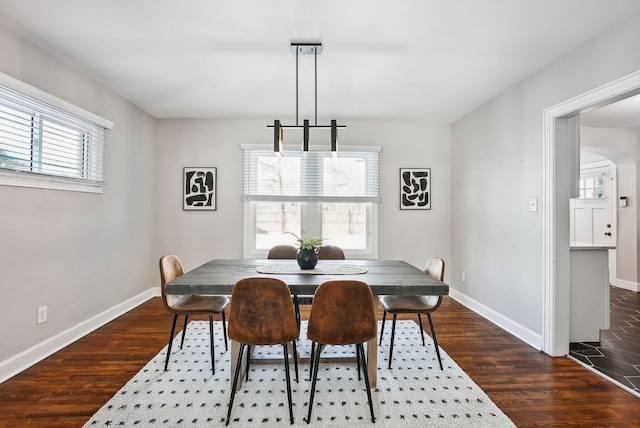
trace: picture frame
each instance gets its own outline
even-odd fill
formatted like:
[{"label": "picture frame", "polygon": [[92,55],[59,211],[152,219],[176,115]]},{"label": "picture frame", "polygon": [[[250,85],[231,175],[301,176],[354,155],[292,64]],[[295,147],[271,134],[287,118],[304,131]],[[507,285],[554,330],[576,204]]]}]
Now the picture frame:
[{"label": "picture frame", "polygon": [[183,210],[188,211],[215,211],[217,208],[217,167],[183,167]]},{"label": "picture frame", "polygon": [[400,210],[431,210],[431,168],[400,168]]}]

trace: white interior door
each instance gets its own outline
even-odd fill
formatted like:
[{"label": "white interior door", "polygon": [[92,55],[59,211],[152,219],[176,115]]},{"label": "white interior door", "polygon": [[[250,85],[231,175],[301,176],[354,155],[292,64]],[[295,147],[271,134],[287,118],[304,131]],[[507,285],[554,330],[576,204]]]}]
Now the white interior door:
[{"label": "white interior door", "polygon": [[617,198],[614,185],[615,175],[615,167],[610,161],[587,164],[581,166],[580,190],[580,198],[571,199],[570,218],[571,216],[570,238],[571,242],[616,246],[616,229],[614,211],[614,206]]}]

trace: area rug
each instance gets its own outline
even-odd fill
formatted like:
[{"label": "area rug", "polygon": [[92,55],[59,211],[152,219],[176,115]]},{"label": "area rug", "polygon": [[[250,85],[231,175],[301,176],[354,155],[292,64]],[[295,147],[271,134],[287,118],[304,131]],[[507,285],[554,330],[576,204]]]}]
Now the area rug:
[{"label": "area rug", "polygon": [[[427,346],[422,346],[418,326],[412,321],[398,321],[392,369],[387,369],[391,324],[387,326],[382,345],[378,349],[378,382],[372,393],[376,424],[371,422],[364,381],[358,381],[356,363],[321,363],[310,427],[503,427],[515,427],[510,420],[440,347],[444,370],[440,370],[433,343],[426,334]],[[157,355],[83,426],[88,427],[224,427],[230,392],[230,350],[225,353],[221,322],[214,326],[215,338],[216,374],[212,375],[209,356],[208,322],[197,321],[189,323],[184,347],[180,349],[180,335],[176,335],[168,370],[163,372],[166,347]],[[248,379],[236,395],[230,427],[289,427],[284,364],[252,364]],[[291,363],[293,404],[295,425],[306,425],[310,387],[308,362],[299,366],[299,384],[295,382]],[[310,354],[310,342],[305,338],[306,322],[303,322],[298,351],[302,358]],[[255,350],[264,356],[281,356],[281,347],[259,347]],[[353,353],[353,347],[328,347],[324,352]]]}]

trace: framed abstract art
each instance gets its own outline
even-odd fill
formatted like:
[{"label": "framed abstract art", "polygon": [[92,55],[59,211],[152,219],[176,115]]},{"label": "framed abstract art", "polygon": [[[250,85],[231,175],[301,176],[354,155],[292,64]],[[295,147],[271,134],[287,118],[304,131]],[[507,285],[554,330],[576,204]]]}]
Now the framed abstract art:
[{"label": "framed abstract art", "polygon": [[431,209],[431,168],[400,168],[400,210],[427,210]]},{"label": "framed abstract art", "polygon": [[184,167],[183,172],[183,210],[216,210],[216,202],[217,168],[213,167]]}]

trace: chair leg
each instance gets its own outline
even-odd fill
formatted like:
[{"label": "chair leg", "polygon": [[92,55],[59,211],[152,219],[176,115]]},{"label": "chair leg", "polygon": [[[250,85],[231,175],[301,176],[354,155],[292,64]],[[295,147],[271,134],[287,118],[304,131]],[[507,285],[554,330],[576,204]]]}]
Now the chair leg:
[{"label": "chair leg", "polygon": [[174,316],[171,331],[169,336],[168,347],[165,363],[164,371],[166,371],[167,370],[170,356],[172,347],[173,338],[175,330],[176,323],[178,315],[174,313]]},{"label": "chair leg", "polygon": [[240,348],[239,350],[236,368],[234,375],[229,404],[226,422],[225,425],[228,426],[230,421],[230,417],[235,396],[236,389],[237,387],[238,379],[240,372],[242,358],[244,349],[246,345],[244,344],[240,344]]},{"label": "chair leg", "polygon": [[390,369],[391,369],[392,359],[395,335],[395,329],[396,325],[397,315],[396,313],[393,314],[392,329],[389,358],[388,367]]},{"label": "chair leg", "polygon": [[314,398],[315,394],[316,384],[318,374],[318,370],[320,359],[320,355],[322,351],[323,345],[318,343],[318,349],[317,349],[312,362],[312,383],[310,395],[308,415],[306,421],[309,425],[311,417]]},{"label": "chair leg", "polygon": [[357,365],[358,379],[360,382],[361,378],[361,359],[359,351],[357,345],[356,346],[356,355]]},{"label": "chair leg", "polygon": [[226,320],[225,311],[223,310],[221,314],[222,318],[223,335],[224,339],[225,348],[225,352],[228,351],[228,344],[227,335]]},{"label": "chair leg", "polygon": [[308,381],[311,381],[313,373],[314,361],[315,346],[315,342],[312,342],[311,345],[310,365],[309,372],[309,377]]},{"label": "chair leg", "polygon": [[380,337],[379,346],[382,345],[383,334],[384,332],[385,323],[387,312],[385,311],[383,312],[382,323],[380,333]]},{"label": "chair leg", "polygon": [[296,321],[299,328],[301,324],[301,318],[299,304],[298,296],[294,294],[292,297],[294,305],[294,310]]},{"label": "chair leg", "polygon": [[185,316],[184,323],[180,348],[181,349],[183,348],[183,344],[185,339],[186,329],[187,331],[188,317],[190,316],[186,315]]},{"label": "chair leg", "polygon": [[372,401],[371,389],[369,380],[367,364],[364,352],[364,347],[362,343],[356,345],[358,352],[363,363],[363,368],[365,380],[366,389],[367,393],[371,416],[373,424],[375,423],[375,419]]},{"label": "chair leg", "polygon": [[286,342],[283,346],[285,369],[286,378],[287,394],[289,410],[290,420],[290,424],[294,423],[293,411],[292,406],[292,398],[291,385],[289,365],[289,357],[288,352],[287,345]]},{"label": "chair leg", "polygon": [[250,364],[250,360],[252,349],[251,345],[247,345],[247,349],[246,366],[246,372],[245,381],[248,381],[249,379]]},{"label": "chair leg", "polygon": [[421,314],[418,314],[419,327],[423,346],[425,346],[424,332],[423,327],[422,321]]},{"label": "chair leg", "polygon": [[212,373],[215,374],[215,367],[214,346],[214,336],[213,319],[213,315],[209,315],[209,319],[210,341],[210,351],[211,357]]},{"label": "chair leg", "polygon": [[291,343],[293,343],[293,354],[295,371],[296,379],[296,383],[299,383],[298,361],[297,345],[297,341],[295,340]]},{"label": "chair leg", "polygon": [[427,312],[428,320],[429,322],[433,340],[441,371],[442,369],[443,371],[443,367],[440,354],[436,336],[432,320],[431,314]]}]

